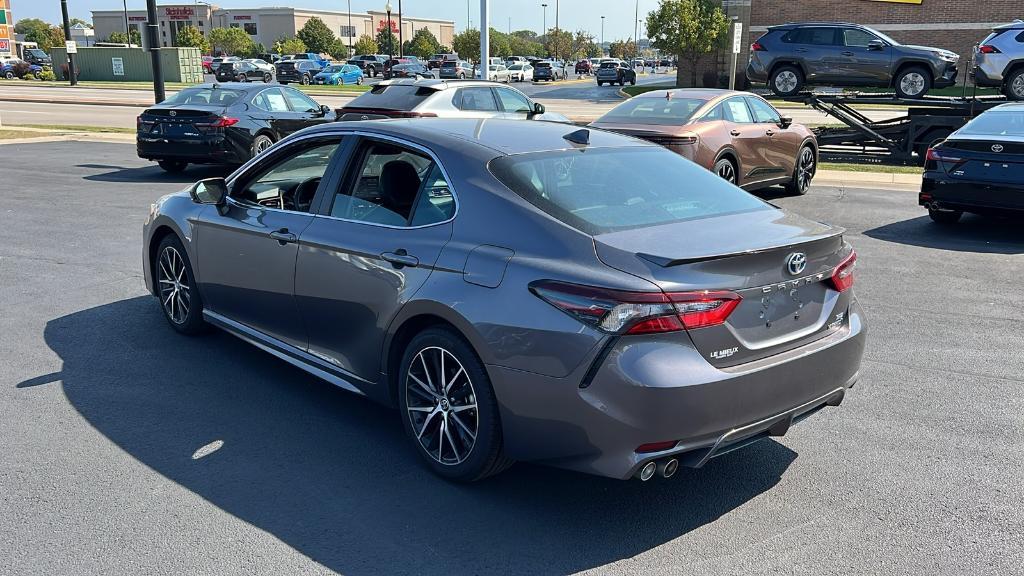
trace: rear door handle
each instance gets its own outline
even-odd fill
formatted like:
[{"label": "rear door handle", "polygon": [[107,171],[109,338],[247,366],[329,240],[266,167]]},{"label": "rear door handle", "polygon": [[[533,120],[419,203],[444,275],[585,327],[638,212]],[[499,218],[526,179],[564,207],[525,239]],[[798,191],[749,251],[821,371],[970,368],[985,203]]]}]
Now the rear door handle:
[{"label": "rear door handle", "polygon": [[805,48],[797,48],[793,51],[803,53],[809,51]]},{"label": "rear door handle", "polygon": [[741,132],[737,130],[731,130],[730,133],[733,136],[740,136],[741,134]]},{"label": "rear door handle", "polygon": [[395,268],[399,269],[403,267],[414,267],[418,266],[419,260],[414,256],[408,254],[405,249],[399,249],[393,252],[385,252],[380,255],[382,259],[392,264]]},{"label": "rear door handle", "polygon": [[851,51],[844,51],[840,53],[845,56],[852,56],[855,54]]},{"label": "rear door handle", "polygon": [[281,246],[287,244],[296,242],[297,238],[295,234],[289,232],[287,228],[283,228],[279,230],[269,233],[270,238],[277,240]]}]

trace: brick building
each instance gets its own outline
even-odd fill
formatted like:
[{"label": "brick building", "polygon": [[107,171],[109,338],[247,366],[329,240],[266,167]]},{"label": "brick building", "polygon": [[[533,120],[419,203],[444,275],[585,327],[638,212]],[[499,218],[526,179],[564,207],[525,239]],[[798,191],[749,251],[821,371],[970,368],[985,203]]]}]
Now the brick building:
[{"label": "brick building", "polygon": [[[932,46],[951,50],[961,55],[961,78],[970,60],[974,45],[980,42],[996,25],[1008,23],[1017,18],[1024,18],[1024,0],[728,0],[722,0],[723,8],[729,16],[743,23],[748,36],[737,62],[740,78],[747,62],[749,45],[766,31],[768,26],[798,21],[838,21],[859,23],[881,31],[902,43]],[[728,70],[728,56],[720,53],[718,59],[720,70]]]}]

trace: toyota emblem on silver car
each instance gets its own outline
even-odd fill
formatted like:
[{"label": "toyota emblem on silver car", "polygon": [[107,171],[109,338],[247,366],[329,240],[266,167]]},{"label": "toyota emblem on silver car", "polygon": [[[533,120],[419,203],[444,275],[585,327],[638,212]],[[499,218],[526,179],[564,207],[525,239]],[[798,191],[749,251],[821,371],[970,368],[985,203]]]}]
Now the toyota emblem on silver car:
[{"label": "toyota emblem on silver car", "polygon": [[990,147],[992,151],[997,153],[1002,152],[1004,148],[1003,145],[999,144],[994,144]]},{"label": "toyota emblem on silver car", "polygon": [[792,275],[798,275],[802,273],[806,267],[807,260],[805,253],[797,252],[787,256],[786,261],[788,272]]}]

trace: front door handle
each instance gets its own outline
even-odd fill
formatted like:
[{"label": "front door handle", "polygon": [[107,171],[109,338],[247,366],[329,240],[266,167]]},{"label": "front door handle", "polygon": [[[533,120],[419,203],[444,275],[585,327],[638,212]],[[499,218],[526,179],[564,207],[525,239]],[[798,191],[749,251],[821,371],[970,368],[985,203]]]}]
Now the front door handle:
[{"label": "front door handle", "polygon": [[414,267],[418,266],[419,262],[418,258],[407,253],[405,249],[399,249],[393,252],[385,252],[380,255],[382,259],[392,264],[396,269],[400,269],[403,267]]},{"label": "front door handle", "polygon": [[855,54],[851,51],[844,51],[840,53],[844,56],[852,56]]},{"label": "front door handle", "polygon": [[770,129],[766,131],[766,135],[769,136],[773,136],[775,132],[772,130]]},{"label": "front door handle", "polygon": [[796,52],[803,53],[809,51],[805,48],[796,48],[794,51]]},{"label": "front door handle", "polygon": [[740,136],[741,134],[742,133],[738,130],[731,130],[730,133],[733,136]]},{"label": "front door handle", "polygon": [[282,228],[269,234],[270,238],[277,240],[282,247],[287,244],[296,242],[297,238],[295,234],[289,232],[287,228]]}]

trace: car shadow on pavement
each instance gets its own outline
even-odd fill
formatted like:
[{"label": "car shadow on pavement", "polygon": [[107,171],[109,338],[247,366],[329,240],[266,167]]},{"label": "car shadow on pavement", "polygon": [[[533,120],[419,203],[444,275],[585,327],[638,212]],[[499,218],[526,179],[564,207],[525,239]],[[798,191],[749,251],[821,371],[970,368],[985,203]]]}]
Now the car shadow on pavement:
[{"label": "car shadow on pavement", "polygon": [[182,172],[176,173],[168,173],[155,164],[138,167],[125,167],[112,165],[84,163],[75,167],[107,171],[83,176],[85,180],[116,183],[176,183],[189,184],[205,178],[218,177],[226,177],[236,168],[232,166],[218,165],[204,165],[190,166]]},{"label": "car shadow on pavement", "polygon": [[880,226],[863,232],[869,237],[884,241],[916,246],[966,252],[1004,254],[1024,254],[1024,218],[994,218],[965,214],[958,223],[951,225],[942,225],[934,223],[927,215]]},{"label": "car shadow on pavement", "polygon": [[18,389],[61,382],[68,401],[97,431],[142,463],[228,513],[267,532],[322,565],[345,574],[433,574],[472,573],[565,574],[598,567],[645,552],[712,521],[772,488],[798,455],[771,439],[719,458],[698,471],[685,469],[669,480],[619,481],[520,463],[499,476],[471,485],[456,485],[434,477],[422,464],[403,434],[398,413],[323,382],[221,331],[190,339],[168,328],[153,298],[137,297],[77,312],[48,322],[44,340],[63,360],[61,373],[39,375],[18,385]]}]

